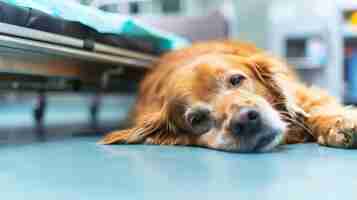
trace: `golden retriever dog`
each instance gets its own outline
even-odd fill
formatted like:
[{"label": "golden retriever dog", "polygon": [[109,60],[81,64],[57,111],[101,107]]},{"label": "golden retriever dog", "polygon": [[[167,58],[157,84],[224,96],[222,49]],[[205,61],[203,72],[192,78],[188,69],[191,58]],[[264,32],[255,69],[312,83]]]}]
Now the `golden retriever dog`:
[{"label": "golden retriever dog", "polygon": [[343,148],[357,148],[357,112],[350,108],[344,107],[334,98],[318,88],[305,86],[298,78],[288,65],[252,45],[241,42],[225,41],[213,41],[194,44],[190,47],[174,51],[165,55],[153,66],[153,70],[147,74],[142,82],[134,112],[132,126],[125,130],[116,131],[106,135],[100,143],[105,144],[143,144],[182,145],[197,146],[232,152],[262,152],[269,151],[278,145],[283,144],[310,142],[316,142],[321,145]]}]

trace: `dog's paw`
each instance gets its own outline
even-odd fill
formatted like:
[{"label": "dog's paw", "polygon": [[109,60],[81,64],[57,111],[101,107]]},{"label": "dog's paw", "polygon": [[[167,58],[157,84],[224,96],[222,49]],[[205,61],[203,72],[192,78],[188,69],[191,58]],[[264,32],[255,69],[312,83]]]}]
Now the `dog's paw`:
[{"label": "dog's paw", "polygon": [[318,143],[322,145],[333,147],[342,148],[357,148],[357,123],[352,122],[349,120],[337,120],[336,124],[335,125],[331,127],[326,135],[320,135],[317,139]]}]

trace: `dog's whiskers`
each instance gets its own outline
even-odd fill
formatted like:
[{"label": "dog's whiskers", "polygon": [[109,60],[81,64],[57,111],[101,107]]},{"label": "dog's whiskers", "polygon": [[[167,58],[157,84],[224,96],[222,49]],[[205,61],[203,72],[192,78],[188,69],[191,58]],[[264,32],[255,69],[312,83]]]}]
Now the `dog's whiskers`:
[{"label": "dog's whiskers", "polygon": [[281,115],[280,115],[283,120],[285,120],[290,123],[294,125],[296,125],[308,132],[310,134],[312,134],[312,131],[302,122],[298,121],[298,120],[286,115],[283,114],[287,114],[291,115],[287,112],[282,111]]}]

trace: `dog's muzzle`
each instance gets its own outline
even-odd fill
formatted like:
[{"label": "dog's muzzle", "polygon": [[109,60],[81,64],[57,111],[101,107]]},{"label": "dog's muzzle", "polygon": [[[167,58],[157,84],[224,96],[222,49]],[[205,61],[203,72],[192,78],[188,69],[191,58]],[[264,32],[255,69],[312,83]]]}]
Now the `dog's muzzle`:
[{"label": "dog's muzzle", "polygon": [[252,107],[244,107],[234,114],[231,119],[229,125],[230,132],[240,140],[241,146],[240,151],[245,152],[261,152],[270,150],[280,142],[282,135],[283,129],[273,124],[273,120],[268,119],[259,109]]}]

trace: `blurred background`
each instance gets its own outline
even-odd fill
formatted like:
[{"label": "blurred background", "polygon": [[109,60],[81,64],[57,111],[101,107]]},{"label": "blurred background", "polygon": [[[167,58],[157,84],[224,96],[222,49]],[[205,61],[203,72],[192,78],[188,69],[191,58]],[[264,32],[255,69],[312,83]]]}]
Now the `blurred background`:
[{"label": "blurred background", "polygon": [[[307,84],[314,84],[326,89],[341,101],[347,104],[357,104],[357,1],[349,0],[248,0],[129,0],[70,0],[74,2],[110,13],[132,17],[139,20],[146,25],[161,30],[174,33],[187,39],[191,42],[213,39],[232,38],[251,42],[275,55],[284,59],[289,63],[293,65]],[[76,134],[87,133],[94,130],[95,133],[120,126],[126,119],[127,114],[134,102],[138,80],[144,72],[135,72],[129,76],[124,73],[119,76],[116,83],[117,87],[105,92],[100,91],[101,86],[91,84],[92,90],[87,89],[75,91],[55,90],[46,91],[43,87],[33,90],[25,89],[31,84],[36,85],[39,81],[29,81],[23,86],[23,78],[2,83],[0,95],[1,110],[0,131],[6,134],[0,134],[0,140],[6,141],[17,138],[19,134],[31,137],[44,139],[42,134],[24,134],[24,132],[49,132],[53,135]],[[64,83],[60,80],[50,81],[40,76],[41,84],[49,84],[55,87]]]}]

